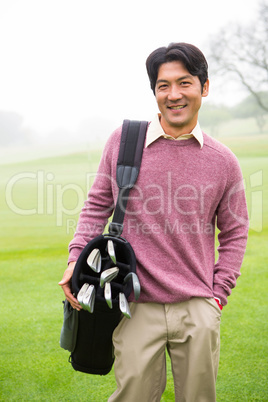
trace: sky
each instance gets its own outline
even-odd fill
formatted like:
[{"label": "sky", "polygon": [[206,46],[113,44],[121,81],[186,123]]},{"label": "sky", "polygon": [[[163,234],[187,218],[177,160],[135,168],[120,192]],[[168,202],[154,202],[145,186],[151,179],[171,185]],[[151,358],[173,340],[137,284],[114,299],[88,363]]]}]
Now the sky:
[{"label": "sky", "polygon": [[[258,10],[258,2],[239,0],[227,0],[219,2],[214,0],[191,1],[127,0],[0,0],[0,111],[10,111],[18,113],[23,119],[23,125],[35,139],[61,140],[86,136],[98,137],[99,124],[107,130],[118,127],[124,118],[150,120],[157,111],[156,103],[148,81],[145,65],[146,58],[152,51],[161,46],[166,46],[171,42],[186,42],[194,44],[206,54],[209,39],[218,33],[220,28],[229,24],[246,23],[256,18]],[[213,101],[221,96],[230,97],[228,93],[219,94],[211,81],[209,101]],[[95,126],[92,131],[87,128]]]}]

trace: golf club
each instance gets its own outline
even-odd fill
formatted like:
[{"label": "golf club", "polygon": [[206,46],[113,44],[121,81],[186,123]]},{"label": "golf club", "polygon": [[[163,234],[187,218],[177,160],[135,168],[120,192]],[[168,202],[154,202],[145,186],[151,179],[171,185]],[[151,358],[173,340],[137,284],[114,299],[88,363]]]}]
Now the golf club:
[{"label": "golf club", "polygon": [[104,296],[108,306],[109,306],[110,309],[112,309],[112,301],[111,286],[110,282],[106,282],[105,284],[104,291]]},{"label": "golf club", "polygon": [[85,309],[91,313],[93,313],[94,309],[95,297],[95,290],[94,285],[90,285],[86,291],[84,295],[83,300],[82,302]]},{"label": "golf club", "polygon": [[101,271],[101,255],[100,250],[95,248],[92,251],[89,255],[87,259],[87,263],[93,271],[94,271],[98,273]]},{"label": "golf club", "polygon": [[114,264],[116,264],[116,259],[114,245],[112,240],[108,240],[107,245],[107,247],[108,253],[110,257]]},{"label": "golf club", "polygon": [[126,298],[124,294],[125,293],[119,293],[119,306],[121,311],[124,315],[125,317],[130,318],[131,318],[131,315],[128,303]]},{"label": "golf club", "polygon": [[135,272],[130,272],[129,275],[128,273],[124,279],[124,283],[125,283],[132,279],[132,283],[134,292],[135,299],[138,300],[140,295],[141,289],[140,283],[138,277]]},{"label": "golf club", "polygon": [[84,283],[84,284],[80,290],[77,296],[77,299],[80,305],[83,307],[83,298],[89,286],[89,284],[88,283]]},{"label": "golf club", "polygon": [[112,267],[114,268],[110,268],[102,272],[100,278],[100,287],[102,287],[103,288],[106,282],[110,282],[118,275],[119,269],[118,267]]}]

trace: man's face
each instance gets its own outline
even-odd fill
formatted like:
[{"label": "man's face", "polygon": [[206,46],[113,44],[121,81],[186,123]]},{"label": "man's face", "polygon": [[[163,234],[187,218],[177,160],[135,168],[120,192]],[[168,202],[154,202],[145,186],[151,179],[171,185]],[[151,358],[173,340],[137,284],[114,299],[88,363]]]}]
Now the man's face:
[{"label": "man's face", "polygon": [[172,135],[175,138],[183,134],[190,133],[197,123],[199,110],[202,102],[202,97],[208,96],[209,82],[207,79],[202,92],[200,80],[197,76],[192,76],[180,61],[172,61],[161,65],[159,69],[155,90],[155,95],[159,110],[161,113],[161,124],[166,134]]}]

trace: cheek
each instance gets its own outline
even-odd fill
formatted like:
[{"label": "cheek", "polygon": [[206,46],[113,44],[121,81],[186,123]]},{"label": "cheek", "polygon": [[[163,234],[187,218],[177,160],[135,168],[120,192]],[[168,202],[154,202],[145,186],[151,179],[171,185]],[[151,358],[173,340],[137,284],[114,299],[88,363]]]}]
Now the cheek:
[{"label": "cheek", "polygon": [[201,98],[200,94],[195,94],[192,96],[187,98],[192,102],[190,103],[196,107],[200,107],[202,102],[202,96]]},{"label": "cheek", "polygon": [[159,106],[163,105],[164,101],[164,97],[158,96],[156,96],[156,101],[158,105]]}]

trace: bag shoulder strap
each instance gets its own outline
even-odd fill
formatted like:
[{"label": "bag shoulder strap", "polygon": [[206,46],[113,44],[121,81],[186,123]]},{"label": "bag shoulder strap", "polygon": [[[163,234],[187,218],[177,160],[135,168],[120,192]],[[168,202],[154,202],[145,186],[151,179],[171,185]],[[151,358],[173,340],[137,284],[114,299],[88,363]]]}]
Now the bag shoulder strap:
[{"label": "bag shoulder strap", "polygon": [[134,185],[137,179],[139,173],[144,145],[148,124],[146,121],[136,121],[124,120],[122,130],[120,146],[117,164],[116,178],[119,189],[119,193],[114,213],[113,219],[109,226],[109,234],[116,236],[121,236],[123,229],[123,222],[126,209],[129,192]]}]

